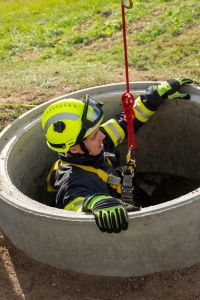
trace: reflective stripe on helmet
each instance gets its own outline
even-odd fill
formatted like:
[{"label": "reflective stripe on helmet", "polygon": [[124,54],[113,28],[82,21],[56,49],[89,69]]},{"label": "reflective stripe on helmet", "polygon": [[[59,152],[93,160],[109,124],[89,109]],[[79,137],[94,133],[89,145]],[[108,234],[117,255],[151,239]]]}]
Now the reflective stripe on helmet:
[{"label": "reflective stripe on helmet", "polygon": [[145,107],[140,97],[139,96],[136,100],[134,108],[135,115],[138,120],[144,123],[146,123],[155,112],[150,110]]},{"label": "reflective stripe on helmet", "polygon": [[116,120],[114,119],[110,119],[110,120],[103,124],[101,125],[108,134],[112,140],[115,146],[119,145],[125,138],[125,134],[123,130]]},{"label": "reflective stripe on helmet", "polygon": [[46,134],[50,125],[55,123],[56,122],[64,119],[69,120],[76,121],[79,117],[80,119],[80,115],[73,113],[60,113],[55,115],[50,118],[49,118],[44,127],[44,133]]}]

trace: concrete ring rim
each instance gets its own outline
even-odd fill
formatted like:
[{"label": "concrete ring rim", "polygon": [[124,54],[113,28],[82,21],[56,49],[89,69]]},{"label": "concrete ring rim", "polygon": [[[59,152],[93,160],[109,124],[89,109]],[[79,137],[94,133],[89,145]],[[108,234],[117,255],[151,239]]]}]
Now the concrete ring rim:
[{"label": "concrete ring rim", "polygon": [[[12,185],[13,191],[13,195],[17,193],[20,197],[25,197],[27,205],[21,206],[16,203],[16,197],[12,197],[9,194],[10,200],[0,191],[0,196],[6,201],[17,208],[30,213],[48,217],[53,218],[76,220],[78,221],[84,219],[84,221],[92,221],[94,220],[93,216],[83,214],[82,212],[79,216],[73,213],[60,210],[61,209],[49,208],[48,214],[45,210],[46,210],[45,205],[34,200],[25,195],[14,186],[11,181],[9,175],[5,172],[3,176],[5,182],[8,186]],[[180,206],[185,205],[199,198],[200,194],[200,188],[183,196],[161,204],[142,209],[142,211],[137,212],[129,213],[130,220],[136,218],[157,213],[163,212],[167,209],[173,209]],[[78,92],[84,92],[94,90],[99,90],[112,87],[113,88],[120,87],[124,86],[124,83],[118,83],[114,84],[109,84],[95,87],[87,88]],[[45,106],[51,102],[55,101],[64,96],[50,100],[46,103],[44,103],[29,111],[21,116],[21,120],[23,121],[23,118],[27,118],[27,116],[31,115],[34,110],[41,110]],[[158,84],[161,82],[151,82],[153,81],[145,82],[137,82],[131,83],[131,87],[134,84],[139,84],[139,87],[144,85],[142,84],[149,85],[154,84]],[[11,150],[14,143],[10,145],[9,150],[3,159],[1,155],[1,160],[5,160],[5,165],[9,157],[9,153]],[[0,139],[5,135],[7,130],[9,130],[10,124],[0,135]],[[40,122],[36,118],[29,126],[27,130],[29,130],[31,126],[34,126],[36,122]],[[200,94],[200,87],[190,87],[190,89],[197,89]],[[68,97],[77,93],[73,93],[67,94]],[[37,202],[33,205],[32,201]],[[14,121],[17,122],[18,120]]]}]

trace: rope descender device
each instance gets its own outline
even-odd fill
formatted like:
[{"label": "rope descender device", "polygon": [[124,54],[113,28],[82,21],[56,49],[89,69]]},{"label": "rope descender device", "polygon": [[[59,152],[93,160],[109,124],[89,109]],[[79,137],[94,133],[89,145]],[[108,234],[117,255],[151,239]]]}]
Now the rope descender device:
[{"label": "rope descender device", "polygon": [[133,6],[133,1],[129,0],[129,5],[126,5],[124,1],[121,1],[122,15],[123,41],[124,43],[124,60],[125,64],[126,84],[126,92],[122,94],[121,100],[123,108],[124,114],[124,118],[127,122],[128,148],[128,152],[126,157],[127,165],[125,172],[123,174],[122,195],[122,199],[124,202],[134,204],[137,211],[139,208],[135,206],[133,197],[134,187],[134,180],[136,164],[135,155],[135,144],[134,129],[133,124],[135,117],[134,111],[133,109],[135,101],[134,96],[131,94],[130,89],[129,79],[128,60],[127,42],[126,37],[126,24],[125,9],[131,9]]}]

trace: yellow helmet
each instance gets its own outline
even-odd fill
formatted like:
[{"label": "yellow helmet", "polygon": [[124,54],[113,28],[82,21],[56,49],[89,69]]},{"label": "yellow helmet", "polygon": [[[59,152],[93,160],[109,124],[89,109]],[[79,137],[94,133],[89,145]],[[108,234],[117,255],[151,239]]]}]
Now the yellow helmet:
[{"label": "yellow helmet", "polygon": [[101,108],[103,104],[93,99],[86,95],[84,101],[73,99],[68,99],[60,100],[48,106],[44,112],[42,116],[42,127],[46,136],[47,144],[51,149],[57,152],[68,152],[71,146],[80,143],[91,133],[99,126],[103,119],[103,112]]}]

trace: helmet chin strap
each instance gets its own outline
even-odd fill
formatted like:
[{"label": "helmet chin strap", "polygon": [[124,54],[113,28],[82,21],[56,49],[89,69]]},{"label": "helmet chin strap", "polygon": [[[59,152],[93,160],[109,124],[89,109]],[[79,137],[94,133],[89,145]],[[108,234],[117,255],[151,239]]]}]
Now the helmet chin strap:
[{"label": "helmet chin strap", "polygon": [[89,155],[89,152],[84,143],[84,141],[81,141],[79,144],[82,151],[87,155]]},{"label": "helmet chin strap", "polygon": [[77,144],[75,145],[79,145],[81,149],[84,153],[74,153],[69,150],[68,152],[70,156],[76,157],[89,156],[89,152],[84,143],[84,141],[81,141]]}]

